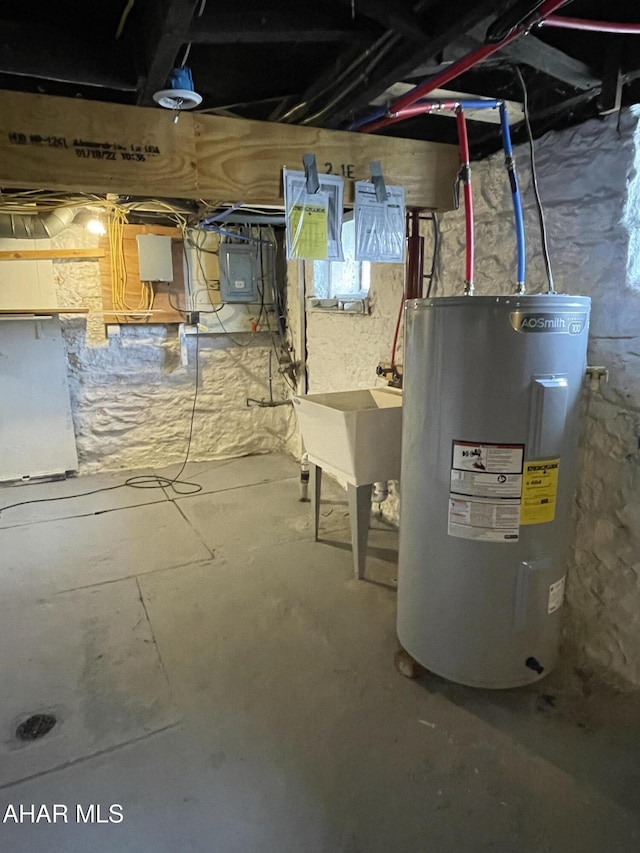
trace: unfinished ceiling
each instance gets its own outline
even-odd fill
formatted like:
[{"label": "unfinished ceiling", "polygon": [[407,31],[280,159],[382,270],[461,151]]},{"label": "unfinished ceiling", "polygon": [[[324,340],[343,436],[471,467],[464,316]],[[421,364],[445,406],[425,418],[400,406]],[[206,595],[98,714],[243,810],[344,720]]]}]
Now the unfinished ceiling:
[{"label": "unfinished ceiling", "polygon": [[[33,0],[28,4],[11,4],[2,9],[0,25],[0,88],[144,105],[153,105],[152,93],[163,88],[174,66],[189,65],[197,90],[203,97],[201,111],[340,129],[387,103],[487,41],[487,32],[505,31],[540,6],[540,0],[330,0],[321,4],[305,4],[292,0],[246,0],[239,6],[214,0],[123,0],[93,5],[82,0]],[[603,114],[640,99],[640,37],[537,27],[447,84],[448,90],[515,101],[511,117],[515,141],[525,139],[520,107],[524,95],[515,69],[520,66],[528,89],[534,135]],[[575,0],[562,6],[558,13],[580,18],[639,23],[640,9],[634,0]],[[390,135],[455,143],[456,123],[450,116],[430,115],[407,119],[381,131]],[[472,154],[476,157],[495,151],[500,144],[497,124],[471,119],[469,125]]]}]

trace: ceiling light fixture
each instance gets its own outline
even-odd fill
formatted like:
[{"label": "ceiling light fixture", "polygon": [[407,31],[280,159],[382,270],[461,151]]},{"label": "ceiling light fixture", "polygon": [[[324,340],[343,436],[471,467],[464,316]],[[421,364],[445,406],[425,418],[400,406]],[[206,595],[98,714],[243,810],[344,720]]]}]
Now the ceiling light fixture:
[{"label": "ceiling light fixture", "polygon": [[154,100],[159,106],[175,111],[174,123],[177,123],[181,111],[193,109],[202,102],[202,96],[195,91],[191,70],[187,67],[174,68],[168,82],[168,88],[157,91],[153,95]]}]

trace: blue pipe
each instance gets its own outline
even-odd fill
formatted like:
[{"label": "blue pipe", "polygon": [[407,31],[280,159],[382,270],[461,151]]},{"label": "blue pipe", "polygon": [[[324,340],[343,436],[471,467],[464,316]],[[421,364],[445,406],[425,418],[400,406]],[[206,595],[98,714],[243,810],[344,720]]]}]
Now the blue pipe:
[{"label": "blue pipe", "polygon": [[240,202],[234,204],[229,208],[216,215],[203,220],[203,224],[208,224],[216,222],[222,220],[232,213],[238,209],[243,206],[244,202]]},{"label": "blue pipe", "polygon": [[269,243],[270,241],[255,237],[243,235],[223,229],[213,224],[208,220],[204,220],[199,224],[203,231],[211,232],[248,242],[259,243]]},{"label": "blue pipe", "polygon": [[[464,100],[458,101],[455,97],[450,98],[424,99],[416,102],[415,106],[427,106],[431,104],[450,103],[454,101],[459,104],[461,108],[466,110],[483,109],[499,109],[502,102],[499,100]],[[390,115],[386,108],[380,108],[365,117],[354,121],[349,125],[348,130],[351,131],[356,130],[365,125],[386,117]]]},{"label": "blue pipe", "polygon": [[506,107],[503,102],[500,106],[500,119],[505,157],[505,164],[507,169],[512,195],[515,219],[516,240],[517,248],[517,287],[519,293],[525,293],[526,251],[522,199],[518,183],[513,154],[510,130]]},{"label": "blue pipe", "polygon": [[366,116],[360,119],[353,121],[347,128],[348,131],[354,131],[365,125],[383,118],[387,117],[387,111],[386,107],[383,107],[370,113]]},{"label": "blue pipe", "polygon": [[[499,100],[461,100],[458,102],[461,108],[465,110],[490,109],[497,109],[501,107],[502,102]],[[426,103],[430,103],[430,100],[416,102],[419,104]],[[443,101],[450,99],[440,99]],[[435,101],[436,104],[441,101]]]}]

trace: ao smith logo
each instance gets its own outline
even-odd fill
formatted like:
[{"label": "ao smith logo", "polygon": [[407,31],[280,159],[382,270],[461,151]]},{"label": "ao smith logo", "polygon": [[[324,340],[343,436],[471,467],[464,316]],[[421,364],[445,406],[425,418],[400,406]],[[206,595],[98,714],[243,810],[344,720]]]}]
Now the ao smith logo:
[{"label": "ao smith logo", "polygon": [[578,335],[585,329],[587,322],[587,313],[551,312],[530,313],[519,311],[510,313],[510,320],[512,328],[518,332],[525,333],[549,333]]}]

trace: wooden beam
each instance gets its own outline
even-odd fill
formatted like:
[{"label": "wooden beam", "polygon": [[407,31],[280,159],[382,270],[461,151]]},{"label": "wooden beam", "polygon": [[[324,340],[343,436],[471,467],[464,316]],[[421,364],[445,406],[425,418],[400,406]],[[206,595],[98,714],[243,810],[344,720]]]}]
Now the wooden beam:
[{"label": "wooden beam", "polygon": [[187,42],[187,35],[198,0],[163,0],[163,3],[147,3],[147,12],[145,24],[146,34],[147,73],[139,93],[138,104],[153,104],[152,96],[155,91],[165,88],[168,79],[176,63],[181,46]]},{"label": "wooden beam", "polygon": [[237,9],[226,7],[215,12],[215,16],[204,16],[193,20],[187,35],[188,42],[196,44],[244,44],[352,42],[371,39],[371,33],[354,26],[349,26],[350,20],[341,20],[338,25],[326,16],[321,16],[315,11],[311,14],[301,10],[290,9],[285,13],[279,10],[271,9],[263,12],[250,9]]},{"label": "wooden beam", "polygon": [[3,20],[0,24],[0,74],[24,77],[132,92],[136,91],[136,81],[131,62],[122,43],[115,42],[107,44],[103,39],[96,39],[88,35],[80,39],[74,39],[63,27],[52,30],[33,20],[28,26]]},{"label": "wooden beam", "polygon": [[608,115],[615,112],[619,112],[622,100],[623,79],[621,70],[624,52],[624,45],[623,36],[612,40],[607,40],[605,50],[602,80],[602,89],[598,98],[597,106],[600,115]]},{"label": "wooden beam", "polygon": [[[371,19],[376,21],[387,29],[393,30],[407,39],[417,41],[424,39],[427,35],[420,19],[405,0],[394,0],[393,4],[385,0],[357,0],[355,8],[357,14],[366,16]],[[343,3],[348,3],[350,7],[353,0],[342,0]]]},{"label": "wooden beam", "polygon": [[[589,66],[541,40],[529,33],[506,46],[478,66],[479,70],[517,63],[526,65],[564,82],[579,90],[587,91],[600,84],[599,78]],[[483,42],[483,27],[474,28],[472,35],[468,33],[456,42],[455,48],[445,52],[445,60],[454,61],[463,55],[479,47]],[[417,80],[425,78],[443,70],[446,66],[436,66],[432,63],[423,63],[412,70],[406,79]]]},{"label": "wooden beam", "polygon": [[457,148],[451,145],[214,116],[183,114],[176,126],[169,111],[12,92],[0,92],[0,187],[48,189],[77,192],[114,193],[152,197],[205,198],[215,203],[283,204],[282,166],[301,170],[303,153],[315,152],[320,170],[346,175],[345,199],[352,202],[352,179],[368,179],[370,161],[380,159],[387,183],[405,186],[407,205],[444,210],[452,208],[451,187],[458,168]]},{"label": "wooden beam", "polygon": [[45,250],[0,251],[0,261],[7,260],[23,260],[27,261],[42,260],[97,260],[104,257],[104,249],[79,249],[57,250],[49,249]]},{"label": "wooden beam", "polygon": [[0,91],[0,187],[19,187],[104,193],[108,192],[156,196],[197,197],[194,130],[192,117],[184,114],[176,126],[170,112],[162,109],[144,109],[128,106],[66,98]]},{"label": "wooden beam", "polygon": [[526,65],[564,82],[577,89],[586,91],[599,85],[599,80],[589,66],[554,47],[529,34],[518,39],[500,51],[497,55],[498,59],[502,58]]},{"label": "wooden beam", "polygon": [[385,138],[323,129],[205,116],[197,117],[196,153],[198,162],[200,192],[203,197],[259,203],[282,203],[282,168],[302,169],[302,157],[305,152],[315,153],[319,171],[345,175],[345,202],[353,202],[353,180],[369,180],[371,160],[381,160],[386,183],[405,187],[406,205],[447,209],[452,207],[452,184],[460,162],[455,146],[389,137]]}]

